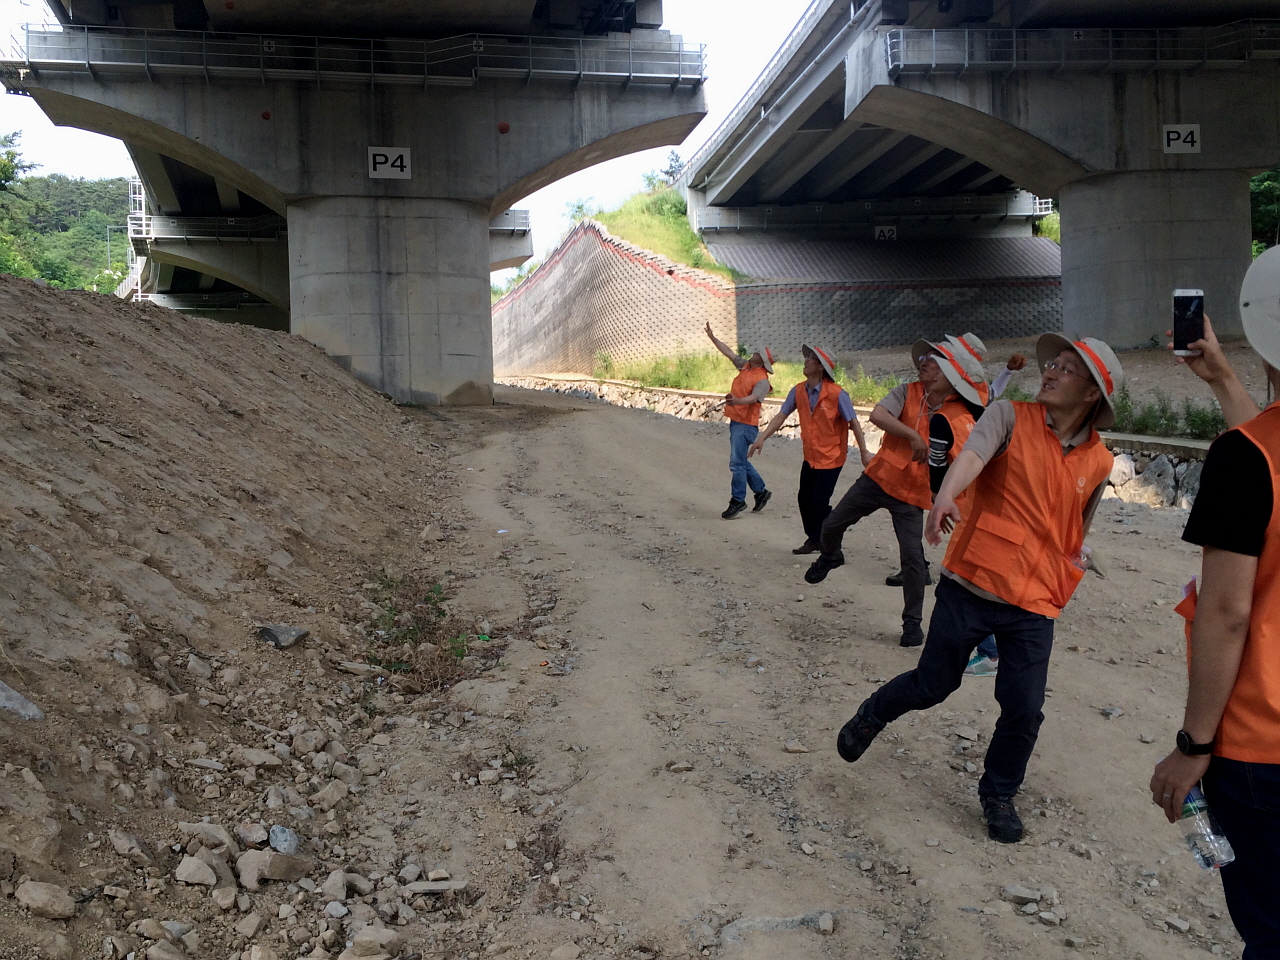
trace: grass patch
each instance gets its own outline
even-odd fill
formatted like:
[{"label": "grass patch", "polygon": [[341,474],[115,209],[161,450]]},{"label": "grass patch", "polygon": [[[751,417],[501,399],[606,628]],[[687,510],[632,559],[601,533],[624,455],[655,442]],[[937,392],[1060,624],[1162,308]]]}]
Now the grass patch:
[{"label": "grass patch", "polygon": [[1191,398],[1183,399],[1180,411],[1163,391],[1154,391],[1154,400],[1136,402],[1125,383],[1115,396],[1116,423],[1113,429],[1118,432],[1164,437],[1180,437],[1202,440],[1212,440],[1228,428],[1217,401],[1207,403]]},{"label": "grass patch", "polygon": [[[737,372],[723,356],[711,353],[689,354],[665,357],[629,364],[615,364],[607,354],[597,354],[594,375],[600,379],[617,379],[635,382],[642,386],[721,393],[727,393]],[[878,402],[900,382],[896,377],[876,378],[866,373],[860,365],[854,374],[836,365],[836,381],[848,392],[855,405],[870,406]],[[804,379],[803,364],[792,362],[777,362],[771,378],[776,394],[783,396],[790,387]]]},{"label": "grass patch", "polygon": [[367,639],[364,661],[386,670],[391,676],[388,682],[392,688],[406,694],[419,694],[437,690],[492,668],[504,653],[506,645],[492,640],[489,636],[473,632],[471,626],[448,610],[446,593],[440,583],[429,583],[410,577],[395,579],[383,575],[376,583],[369,598],[375,607],[364,627]]},{"label": "grass patch", "polygon": [[630,243],[666,257],[675,262],[740,281],[748,278],[729,267],[717,263],[688,222],[685,200],[671,188],[663,187],[651,192],[644,192],[632,196],[617,210],[597,214],[595,219],[604,224],[612,234]]}]

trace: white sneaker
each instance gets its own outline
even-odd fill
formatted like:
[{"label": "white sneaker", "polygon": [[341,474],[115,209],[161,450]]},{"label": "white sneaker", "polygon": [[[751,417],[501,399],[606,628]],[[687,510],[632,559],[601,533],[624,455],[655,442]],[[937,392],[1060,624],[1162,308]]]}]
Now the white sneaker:
[{"label": "white sneaker", "polygon": [[993,676],[997,674],[999,662],[997,658],[989,658],[976,653],[970,660],[963,671],[964,675],[979,676]]}]

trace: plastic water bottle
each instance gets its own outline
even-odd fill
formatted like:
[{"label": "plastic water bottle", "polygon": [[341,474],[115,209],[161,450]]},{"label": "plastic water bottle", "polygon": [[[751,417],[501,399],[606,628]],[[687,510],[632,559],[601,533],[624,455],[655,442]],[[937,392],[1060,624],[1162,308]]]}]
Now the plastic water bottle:
[{"label": "plastic water bottle", "polygon": [[1189,848],[1199,864],[1204,870],[1219,869],[1235,860],[1234,852],[1228,840],[1212,817],[1206,800],[1198,784],[1193,786],[1185,798],[1182,808],[1182,815],[1179,821]]}]

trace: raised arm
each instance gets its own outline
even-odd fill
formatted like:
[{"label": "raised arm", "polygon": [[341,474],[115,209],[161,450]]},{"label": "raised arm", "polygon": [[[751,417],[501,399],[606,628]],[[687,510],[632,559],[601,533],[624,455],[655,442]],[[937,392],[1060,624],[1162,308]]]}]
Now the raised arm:
[{"label": "raised arm", "polygon": [[1209,385],[1218,401],[1229,427],[1236,427],[1258,416],[1259,408],[1247,391],[1227,359],[1219,341],[1214,333],[1210,319],[1206,316],[1204,322],[1204,338],[1189,345],[1191,349],[1202,351],[1200,356],[1178,357],[1177,362],[1185,365]]},{"label": "raised arm", "polygon": [[723,355],[730,360],[740,369],[744,366],[746,361],[742,358],[714,335],[709,320],[705,327],[705,331],[710,340]]}]

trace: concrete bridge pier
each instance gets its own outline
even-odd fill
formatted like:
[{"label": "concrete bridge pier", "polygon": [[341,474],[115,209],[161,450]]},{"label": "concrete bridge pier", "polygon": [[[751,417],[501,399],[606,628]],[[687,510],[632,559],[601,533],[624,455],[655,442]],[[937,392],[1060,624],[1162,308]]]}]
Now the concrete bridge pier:
[{"label": "concrete bridge pier", "polygon": [[1222,318],[1222,328],[1229,331],[1237,322],[1237,295],[1251,260],[1251,218],[1248,171],[1212,169],[1206,170],[1148,170],[1089,176],[1063,185],[1060,196],[1064,329],[1074,334],[1094,336],[1125,345],[1136,345],[1171,324],[1171,292],[1177,288],[1204,288],[1208,315]]},{"label": "concrete bridge pier", "polygon": [[320,346],[353,373],[402,404],[483,404],[492,402],[492,345],[489,300],[489,211],[485,205],[454,200],[352,196],[315,198],[292,203],[287,208],[290,242],[290,294],[293,331]]}]

